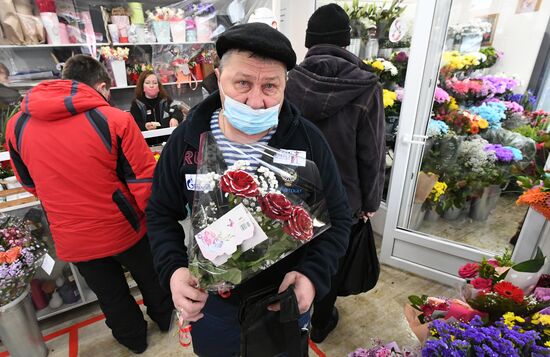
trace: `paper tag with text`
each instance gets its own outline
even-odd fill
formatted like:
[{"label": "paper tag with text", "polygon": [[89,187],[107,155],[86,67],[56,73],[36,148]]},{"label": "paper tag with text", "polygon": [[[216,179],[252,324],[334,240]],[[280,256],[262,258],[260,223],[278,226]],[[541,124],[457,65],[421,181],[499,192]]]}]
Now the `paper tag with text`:
[{"label": "paper tag with text", "polygon": [[55,264],[55,260],[47,253],[46,253],[43,260],[41,267],[48,275],[51,275],[52,272]]},{"label": "paper tag with text", "polygon": [[198,191],[209,192],[213,190],[215,184],[212,180],[209,175],[203,174],[186,174],[185,177],[186,184],[186,188],[191,191]]},{"label": "paper tag with text", "polygon": [[236,251],[238,246],[244,241],[253,237],[255,229],[254,220],[250,215],[244,205],[240,204],[195,235],[195,239],[200,249],[203,256],[217,265],[223,264]]},{"label": "paper tag with text", "polygon": [[293,166],[297,166],[306,167],[306,152],[298,150],[289,150],[281,149],[274,155],[273,162],[276,163],[289,165]]}]

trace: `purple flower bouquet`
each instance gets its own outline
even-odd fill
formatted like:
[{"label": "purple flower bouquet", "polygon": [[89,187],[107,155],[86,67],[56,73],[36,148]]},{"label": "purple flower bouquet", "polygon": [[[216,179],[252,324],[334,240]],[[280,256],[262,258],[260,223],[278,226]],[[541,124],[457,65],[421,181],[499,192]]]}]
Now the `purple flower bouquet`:
[{"label": "purple flower bouquet", "polygon": [[448,323],[442,320],[435,320],[432,324],[431,330],[432,338],[422,347],[422,356],[428,357],[467,356],[548,356],[548,349],[536,344],[541,338],[537,331],[526,331],[517,326],[510,328],[501,320],[489,326],[485,326],[484,322],[478,316],[468,323]]}]

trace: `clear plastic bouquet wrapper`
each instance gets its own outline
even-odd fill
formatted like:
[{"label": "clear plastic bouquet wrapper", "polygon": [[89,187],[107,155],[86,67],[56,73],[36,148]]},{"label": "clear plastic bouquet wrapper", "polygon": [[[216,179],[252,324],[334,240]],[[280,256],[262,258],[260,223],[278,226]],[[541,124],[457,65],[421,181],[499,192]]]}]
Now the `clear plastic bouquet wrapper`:
[{"label": "clear plastic bouquet wrapper", "polygon": [[42,259],[47,251],[47,246],[42,240],[38,239],[31,234],[29,229],[22,219],[15,217],[0,214],[0,306],[6,305],[15,299],[25,291],[37,268],[41,265]]},{"label": "clear plastic bouquet wrapper", "polygon": [[239,161],[228,167],[213,135],[208,131],[201,136],[199,159],[196,176],[186,175],[186,185],[195,190],[192,218],[192,232],[188,246],[189,268],[198,279],[201,287],[213,291],[225,291],[232,288],[266,269],[327,230],[331,226],[318,169],[314,162],[307,160],[304,151],[276,149],[262,144],[246,145],[244,151],[229,144],[231,149],[243,155],[248,159]]}]

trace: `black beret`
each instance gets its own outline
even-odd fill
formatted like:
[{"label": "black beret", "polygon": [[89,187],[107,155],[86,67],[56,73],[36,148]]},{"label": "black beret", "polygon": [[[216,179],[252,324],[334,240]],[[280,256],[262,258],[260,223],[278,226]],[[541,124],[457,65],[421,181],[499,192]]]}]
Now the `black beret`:
[{"label": "black beret", "polygon": [[235,26],[227,30],[219,36],[216,42],[216,50],[220,59],[230,49],[246,50],[259,55],[282,62],[286,65],[287,70],[291,70],[296,65],[296,55],[288,38],[279,31],[264,23],[249,23]]}]

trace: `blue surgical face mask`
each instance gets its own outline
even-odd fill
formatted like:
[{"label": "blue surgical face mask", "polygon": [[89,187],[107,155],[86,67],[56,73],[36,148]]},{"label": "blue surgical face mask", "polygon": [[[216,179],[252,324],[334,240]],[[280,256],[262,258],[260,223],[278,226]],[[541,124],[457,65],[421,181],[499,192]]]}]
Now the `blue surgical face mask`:
[{"label": "blue surgical face mask", "polygon": [[247,105],[237,101],[224,93],[220,85],[220,90],[224,95],[224,110],[223,114],[234,128],[248,135],[254,135],[265,131],[277,125],[280,104],[274,106],[266,109],[254,109]]}]

